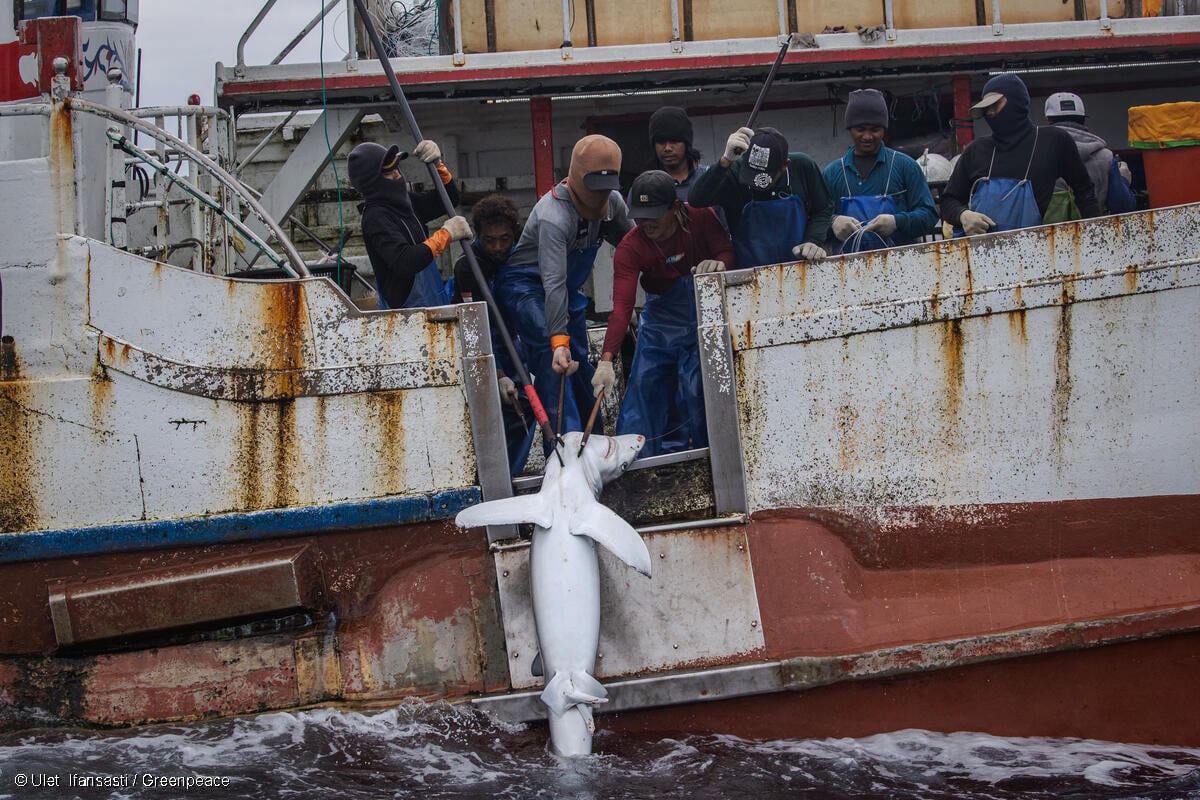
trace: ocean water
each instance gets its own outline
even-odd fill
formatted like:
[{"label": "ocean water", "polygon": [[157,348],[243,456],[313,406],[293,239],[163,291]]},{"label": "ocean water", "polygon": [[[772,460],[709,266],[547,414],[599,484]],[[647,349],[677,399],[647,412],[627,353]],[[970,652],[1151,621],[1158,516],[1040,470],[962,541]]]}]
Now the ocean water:
[{"label": "ocean water", "polygon": [[473,709],[443,704],[406,703],[390,711],[369,714],[327,709],[182,725],[167,725],[106,732],[71,729],[30,729],[0,733],[0,798],[316,798],[342,800],[389,798],[754,798],[887,798],[891,799],[990,798],[1148,798],[1171,800],[1200,797],[1200,750],[1075,739],[1003,738],[977,733],[938,733],[908,730],[855,739],[754,741],[719,735],[639,738],[604,731],[601,716],[595,755],[568,763],[546,753],[544,727],[503,724]]}]

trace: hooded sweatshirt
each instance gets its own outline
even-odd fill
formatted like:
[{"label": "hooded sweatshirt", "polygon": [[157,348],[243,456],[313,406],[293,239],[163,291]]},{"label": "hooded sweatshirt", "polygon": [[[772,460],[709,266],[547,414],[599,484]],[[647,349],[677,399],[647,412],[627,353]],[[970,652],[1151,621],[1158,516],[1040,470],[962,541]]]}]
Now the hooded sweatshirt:
[{"label": "hooded sweatshirt", "polygon": [[610,190],[589,190],[584,183],[584,177],[589,173],[604,170],[619,172],[621,164],[621,150],[614,140],[602,135],[593,134],[581,138],[576,144],[573,150],[566,183],[572,202],[580,216],[590,221],[595,221],[604,217],[608,209]]},{"label": "hooded sweatshirt", "polygon": [[[406,180],[391,180],[383,177],[382,166],[389,150],[373,142],[362,142],[353,149],[348,158],[348,174],[351,184],[364,199],[358,208],[362,216],[362,233],[365,246],[381,293],[389,308],[401,308],[411,293],[415,276],[445,249],[449,239],[448,235],[430,237],[425,223],[446,214],[436,190],[411,193]],[[439,163],[438,169],[452,204],[459,203],[459,192],[448,170]]]},{"label": "hooded sweatshirt", "polygon": [[1067,131],[1055,126],[1036,127],[1029,116],[1029,93],[1022,80],[1014,74],[1003,74],[991,78],[983,88],[983,94],[1000,91],[1006,98],[1005,107],[993,117],[984,119],[994,133],[970,143],[963,152],[941,195],[941,217],[956,227],[961,225],[961,212],[968,209],[973,188],[978,180],[988,177],[1020,180],[1028,177],[1039,211],[1044,215],[1059,178],[1063,178],[1074,193],[1077,206],[1084,218],[1100,216],[1101,212],[1091,180],[1072,137]]},{"label": "hooded sweatshirt", "polygon": [[[1092,132],[1083,124],[1071,121],[1053,122],[1055,127],[1066,131],[1075,142],[1080,156],[1091,179],[1099,205],[1103,208],[1107,208],[1108,181],[1114,155],[1104,139]],[[1056,190],[1066,190],[1067,184],[1061,178],[1056,185]]]},{"label": "hooded sweatshirt", "polygon": [[567,330],[570,319],[567,263],[570,251],[590,247],[603,239],[615,247],[634,224],[619,192],[614,190],[589,191],[583,183],[583,177],[590,172],[602,169],[620,169],[620,151],[616,143],[604,136],[588,135],[575,145],[567,178],[541,197],[530,213],[509,262],[512,266],[537,265],[541,276],[547,330],[553,347],[569,343]]}]

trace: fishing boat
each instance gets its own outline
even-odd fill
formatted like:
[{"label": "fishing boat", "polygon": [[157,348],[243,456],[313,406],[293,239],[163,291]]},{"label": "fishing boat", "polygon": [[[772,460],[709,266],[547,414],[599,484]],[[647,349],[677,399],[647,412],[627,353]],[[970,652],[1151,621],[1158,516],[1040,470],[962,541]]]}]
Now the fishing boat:
[{"label": "fishing boat", "polygon": [[[377,708],[409,697],[471,703],[507,721],[543,720],[529,587],[529,541],[519,525],[459,530],[453,515],[479,502],[537,490],[538,474],[509,474],[485,304],[374,311],[364,261],[351,258],[346,234],[319,260],[335,199],[325,181],[363,127],[401,140],[384,70],[363,48],[352,5],[332,0],[325,11],[346,10],[348,57],[324,64],[245,64],[244,43],[270,16],[271,0],[241,39],[235,66],[217,65],[217,106],[134,108],[133,3],[112,19],[34,15],[28,2],[8,5],[0,134],[0,343],[0,717],[5,723],[116,726],[338,704]],[[649,581],[601,554],[602,623],[596,675],[610,692],[596,724],[607,729],[717,732],[756,737],[858,736],[905,728],[1199,745],[1195,709],[1200,623],[1200,205],[1186,204],[997,234],[696,277],[696,298],[710,447],[640,460],[601,499],[641,531],[653,560]],[[1122,141],[1127,106],[1186,99],[1198,79],[1200,17],[1142,18],[1140,2],[927,2],[751,2],[736,20],[701,2],[586,5],[586,44],[570,3],[525,2],[518,11],[470,0],[434,6],[440,34],[431,54],[398,53],[390,62],[428,137],[438,140],[466,195],[509,190],[527,206],[554,183],[579,132],[603,132],[648,155],[644,121],[659,104],[686,105],[707,153],[744,119],[778,50],[795,33],[762,116],[821,161],[843,152],[838,86],[872,84],[932,112],[907,132],[962,145],[972,135],[967,108],[989,71],[1021,68],[1036,98],[1071,81],[1109,141]],[[596,304],[604,312],[604,262],[597,262]]]}]

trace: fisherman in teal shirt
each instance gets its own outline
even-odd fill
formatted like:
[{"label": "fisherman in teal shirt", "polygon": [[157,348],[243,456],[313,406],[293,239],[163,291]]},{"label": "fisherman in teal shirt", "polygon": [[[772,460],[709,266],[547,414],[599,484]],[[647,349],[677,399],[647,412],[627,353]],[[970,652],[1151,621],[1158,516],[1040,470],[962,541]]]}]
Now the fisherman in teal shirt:
[{"label": "fisherman in teal shirt", "polygon": [[833,199],[836,211],[831,221],[835,253],[857,252],[910,244],[933,231],[938,222],[938,213],[923,171],[914,159],[883,144],[889,122],[888,104],[882,93],[874,89],[850,91],[845,112],[845,124],[853,143],[842,159],[831,162],[823,171],[823,179]]}]

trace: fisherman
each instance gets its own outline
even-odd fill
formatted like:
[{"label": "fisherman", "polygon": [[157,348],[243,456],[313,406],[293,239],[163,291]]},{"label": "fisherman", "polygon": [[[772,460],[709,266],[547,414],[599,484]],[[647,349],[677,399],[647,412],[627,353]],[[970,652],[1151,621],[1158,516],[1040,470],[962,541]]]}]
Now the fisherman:
[{"label": "fisherman", "polygon": [[[1131,175],[1128,166],[1116,157],[1103,138],[1092,132],[1085,124],[1086,113],[1083,101],[1078,95],[1070,92],[1056,92],[1047,98],[1044,109],[1047,122],[1067,132],[1075,142],[1080,156],[1090,177],[1099,207],[1111,214],[1127,213],[1136,209],[1136,202],[1131,186]],[[1055,222],[1079,218],[1077,208],[1064,180],[1059,179],[1044,221]]]},{"label": "fisherman", "polygon": [[1064,178],[1072,190],[1082,217],[1095,217],[1101,214],[1090,179],[1071,136],[1063,129],[1053,126],[1035,126],[1029,115],[1030,96],[1024,82],[1016,74],[1006,73],[991,78],[984,86],[982,99],[971,108],[973,118],[985,117],[993,135],[976,139],[965,148],[941,196],[942,217],[954,227],[956,235],[971,235],[1041,225],[1058,178]]},{"label": "fisherman", "polygon": [[680,200],[687,201],[690,187],[696,178],[706,170],[707,166],[700,164],[701,153],[693,147],[693,127],[685,109],[673,106],[664,106],[655,111],[650,117],[648,128],[650,143],[654,151],[654,157],[649,168],[664,171],[674,180],[676,194]]},{"label": "fisherman", "polygon": [[[395,145],[385,148],[375,142],[364,142],[357,145],[348,156],[348,173],[351,184],[364,199],[359,208],[362,219],[362,235],[375,277],[381,308],[410,308],[446,304],[444,286],[436,260],[452,242],[471,237],[470,227],[464,216],[451,216],[430,236],[426,224],[446,214],[437,191],[411,192],[398,164],[408,155]],[[426,164],[434,163],[453,206],[459,202],[459,193],[435,143],[425,138],[416,145],[412,154]]]},{"label": "fisherman", "polygon": [[764,127],[756,131],[742,127],[729,136],[721,159],[696,180],[688,194],[691,207],[721,207],[731,232],[739,265],[743,267],[787,262],[799,258],[808,261],[820,260],[828,255],[822,246],[828,233],[833,206],[818,164],[803,152],[789,152],[786,138],[776,128]]},{"label": "fisherman", "polygon": [[574,145],[567,177],[539,199],[528,218],[508,264],[499,270],[496,279],[496,299],[524,345],[537,389],[555,430],[561,428],[555,401],[565,379],[562,430],[580,430],[589,405],[593,369],[589,362],[585,314],[588,300],[581,290],[590,275],[601,239],[616,245],[633,226],[617,186],[622,154],[616,142],[602,135],[588,135]]},{"label": "fisherman", "polygon": [[889,126],[889,111],[886,99],[880,91],[868,88],[849,92],[844,121],[853,144],[843,157],[833,161],[824,169],[823,179],[838,209],[831,222],[834,252],[855,252],[911,244],[932,231],[940,219],[924,172],[914,159],[885,145],[883,141]]},{"label": "fisherman", "polygon": [[[617,423],[617,434],[636,433],[646,436],[643,457],[708,445],[696,329],[696,314],[692,275],[721,271],[734,266],[734,249],[728,235],[712,208],[692,209],[678,197],[676,181],[666,171],[654,170],[641,173],[632,184],[629,213],[638,225],[621,240],[614,255],[613,303],[601,356],[591,383],[597,396],[612,389],[614,382],[613,360],[631,318],[639,279],[647,294],[640,321],[637,345]],[[669,430],[670,425],[679,425],[680,431]]]},{"label": "fisherman", "polygon": [[[472,207],[472,227],[477,234],[471,246],[481,273],[489,290],[493,290],[496,272],[507,263],[520,232],[518,209],[512,200],[498,192],[481,197]],[[506,348],[497,346],[501,339],[497,322],[489,310],[491,336],[495,355],[503,421],[510,467],[513,474],[519,474],[527,459],[532,442],[533,427],[528,423],[533,417],[526,397],[517,388],[509,373],[515,371]],[[459,303],[485,300],[467,257],[464,253],[454,263],[452,303]],[[513,339],[519,353],[521,348],[519,339]]]}]

